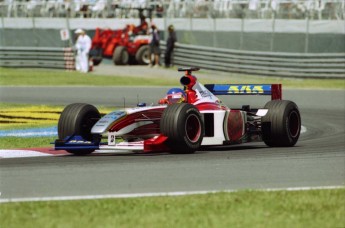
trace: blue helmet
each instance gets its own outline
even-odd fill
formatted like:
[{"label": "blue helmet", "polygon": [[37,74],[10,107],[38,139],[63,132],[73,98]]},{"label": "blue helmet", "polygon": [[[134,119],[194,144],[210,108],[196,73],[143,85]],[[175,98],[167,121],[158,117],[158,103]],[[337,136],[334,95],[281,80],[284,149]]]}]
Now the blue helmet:
[{"label": "blue helmet", "polygon": [[186,93],[181,89],[179,88],[171,88],[167,93],[167,98],[168,104],[179,103],[185,102],[187,99]]}]

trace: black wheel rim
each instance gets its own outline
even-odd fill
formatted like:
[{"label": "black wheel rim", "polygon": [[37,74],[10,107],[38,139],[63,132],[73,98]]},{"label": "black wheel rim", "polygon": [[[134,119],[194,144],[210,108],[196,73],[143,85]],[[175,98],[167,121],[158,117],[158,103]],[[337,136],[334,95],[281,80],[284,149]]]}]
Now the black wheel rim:
[{"label": "black wheel rim", "polygon": [[297,137],[300,131],[300,119],[298,114],[297,111],[293,110],[295,111],[290,112],[288,120],[288,124],[289,130],[290,135],[294,138]]},{"label": "black wheel rim", "polygon": [[187,116],[185,127],[186,136],[190,142],[195,143],[198,141],[201,135],[201,124],[199,118],[194,114]]}]

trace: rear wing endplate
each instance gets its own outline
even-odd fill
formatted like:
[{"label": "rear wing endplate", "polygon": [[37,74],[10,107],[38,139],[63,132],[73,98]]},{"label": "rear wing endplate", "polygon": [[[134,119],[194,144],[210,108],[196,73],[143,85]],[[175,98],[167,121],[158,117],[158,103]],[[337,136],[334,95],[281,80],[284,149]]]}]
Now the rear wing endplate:
[{"label": "rear wing endplate", "polygon": [[282,98],[282,85],[280,84],[206,84],[205,87],[211,92],[215,95],[271,95],[271,100],[281,100]]}]

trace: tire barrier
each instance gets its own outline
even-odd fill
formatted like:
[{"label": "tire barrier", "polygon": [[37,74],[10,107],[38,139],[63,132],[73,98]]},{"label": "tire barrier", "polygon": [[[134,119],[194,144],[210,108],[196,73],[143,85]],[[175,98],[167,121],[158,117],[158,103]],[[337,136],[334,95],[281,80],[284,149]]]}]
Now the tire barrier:
[{"label": "tire barrier", "polygon": [[[175,66],[193,66],[211,70],[246,74],[284,77],[317,78],[345,78],[345,53],[292,53],[270,52],[244,51],[208,47],[182,44],[177,44],[172,59]],[[161,42],[163,51],[165,48],[165,42]]]},{"label": "tire barrier", "polygon": [[70,71],[74,71],[75,69],[75,56],[74,52],[72,48],[63,48],[64,53],[65,69]]},{"label": "tire barrier", "polygon": [[75,70],[75,57],[74,52],[72,48],[53,48],[31,47],[0,47],[0,67],[5,67],[28,68],[43,68],[56,69]]}]

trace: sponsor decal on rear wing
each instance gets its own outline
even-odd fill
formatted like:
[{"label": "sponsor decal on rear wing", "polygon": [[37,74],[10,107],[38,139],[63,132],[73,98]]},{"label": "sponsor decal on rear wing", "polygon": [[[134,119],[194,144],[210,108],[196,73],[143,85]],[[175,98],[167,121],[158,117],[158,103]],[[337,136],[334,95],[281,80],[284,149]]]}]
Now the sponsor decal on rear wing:
[{"label": "sponsor decal on rear wing", "polygon": [[206,84],[205,87],[211,92],[215,95],[271,95],[271,99],[274,100],[281,100],[282,98],[282,85],[280,84]]}]

